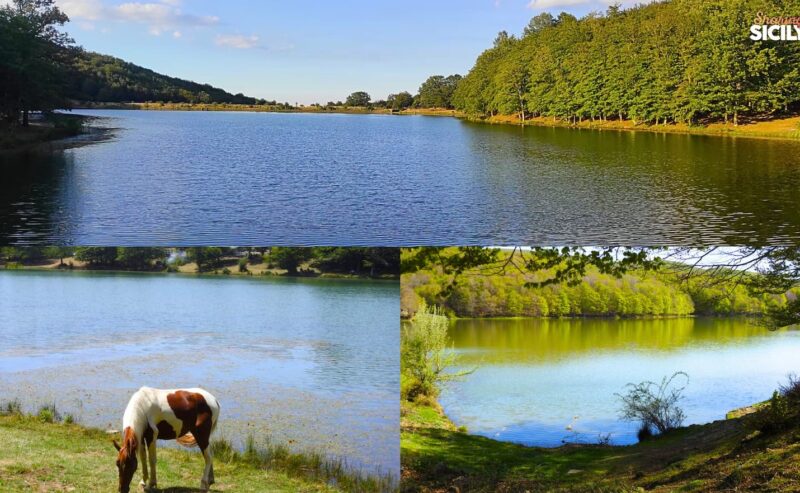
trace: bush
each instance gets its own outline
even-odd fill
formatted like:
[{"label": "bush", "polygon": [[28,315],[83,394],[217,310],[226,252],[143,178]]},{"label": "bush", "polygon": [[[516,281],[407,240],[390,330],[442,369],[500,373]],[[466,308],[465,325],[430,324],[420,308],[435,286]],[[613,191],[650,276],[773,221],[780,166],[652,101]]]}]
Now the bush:
[{"label": "bush", "polygon": [[757,419],[758,428],[763,432],[770,433],[782,431],[786,429],[792,417],[789,405],[788,399],[782,395],[780,391],[775,391],[772,396],[767,405],[758,412]]},{"label": "bush", "polygon": [[11,416],[19,416],[23,414],[21,402],[17,399],[14,399],[3,404],[0,408],[0,415]]},{"label": "bush", "polygon": [[[682,398],[682,393],[688,383],[688,375],[683,372],[677,372],[670,377],[664,377],[660,384],[650,381],[627,385],[628,393],[624,395],[617,394],[623,405],[621,413],[622,419],[641,422],[643,428],[647,427],[651,432],[653,428],[661,433],[680,427],[685,419],[685,413],[677,404]],[[674,381],[680,377],[686,378],[686,383],[681,387],[673,386]]]},{"label": "bush", "polygon": [[471,373],[471,371],[465,371],[454,373],[447,373],[448,369],[457,363],[456,356],[446,348],[449,342],[448,331],[449,323],[447,317],[441,314],[440,310],[434,307],[428,307],[423,303],[411,322],[403,326],[401,337],[401,398],[408,400],[415,400],[421,397],[434,397],[438,395],[440,383]]},{"label": "bush", "polygon": [[244,273],[248,272],[248,258],[240,258],[238,262],[238,266],[239,270],[240,273]]},{"label": "bush", "polygon": [[788,383],[780,386],[779,391],[782,397],[783,397],[791,404],[795,406],[800,406],[800,377],[794,374],[788,375]]},{"label": "bush", "polygon": [[650,425],[642,423],[637,433],[637,438],[639,442],[642,442],[651,439],[653,435]]},{"label": "bush", "polygon": [[47,423],[55,423],[61,421],[61,417],[59,413],[56,408],[55,403],[50,405],[46,405],[41,407],[38,412],[37,415],[40,421]]}]

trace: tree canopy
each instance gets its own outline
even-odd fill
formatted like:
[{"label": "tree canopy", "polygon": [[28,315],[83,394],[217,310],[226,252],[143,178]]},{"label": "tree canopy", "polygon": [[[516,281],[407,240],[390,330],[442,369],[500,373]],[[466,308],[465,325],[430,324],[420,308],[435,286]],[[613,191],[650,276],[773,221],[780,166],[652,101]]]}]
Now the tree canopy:
[{"label": "tree canopy", "polygon": [[540,248],[504,250],[474,247],[450,248],[425,247],[404,250],[401,259],[402,283],[401,302],[406,313],[412,314],[418,299],[444,307],[461,316],[574,316],[597,315],[629,316],[633,315],[748,314],[761,316],[771,329],[800,323],[800,251],[797,247],[683,248]]},{"label": "tree canopy", "polygon": [[566,12],[559,15],[541,14],[533,18],[520,38],[501,31],[492,47],[480,55],[471,71],[458,85],[453,98],[455,108],[476,115],[508,115],[550,117],[569,121],[621,119],[650,123],[678,122],[691,124],[712,120],[739,122],[742,117],[753,117],[797,109],[800,102],[800,71],[796,63],[800,55],[800,44],[789,42],[750,41],[748,29],[756,12],[763,11],[775,15],[798,15],[800,3],[757,0],[672,0],[641,5],[625,10],[613,5],[605,14],[592,13],[579,20]]},{"label": "tree canopy", "polygon": [[64,96],[62,75],[66,56],[73,40],[57,29],[68,21],[68,17],[56,6],[53,0],[14,0],[9,4],[0,7],[0,118],[7,123],[17,123],[28,124],[28,116],[31,111],[47,111],[68,106]]},{"label": "tree canopy", "polygon": [[345,103],[347,106],[364,107],[368,106],[371,100],[371,96],[367,92],[363,91],[354,92],[347,97]]},{"label": "tree canopy", "polygon": [[457,87],[463,76],[455,74],[446,77],[441,75],[435,75],[430,77],[420,86],[416,101],[417,106],[425,108],[453,108],[453,103],[452,98]]}]

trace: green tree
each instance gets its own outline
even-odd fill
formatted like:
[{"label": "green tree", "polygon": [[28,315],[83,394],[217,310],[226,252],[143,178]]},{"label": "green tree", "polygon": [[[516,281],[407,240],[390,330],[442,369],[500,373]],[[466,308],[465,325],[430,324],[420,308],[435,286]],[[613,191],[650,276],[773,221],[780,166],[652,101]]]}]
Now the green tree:
[{"label": "green tree", "polygon": [[48,247],[44,249],[44,255],[49,258],[53,259],[55,258],[59,259],[59,263],[62,267],[64,264],[64,258],[69,257],[73,255],[75,249],[71,247]]},{"label": "green tree", "polygon": [[217,247],[193,247],[187,249],[187,259],[191,262],[196,263],[198,272],[204,272],[219,267],[225,252],[223,248]]},{"label": "green tree", "polygon": [[268,261],[287,271],[289,275],[297,275],[299,267],[313,257],[313,249],[300,247],[273,247],[268,255]]},{"label": "green tree", "polygon": [[414,104],[414,97],[408,92],[404,91],[397,94],[390,95],[387,99],[387,103],[392,109],[397,111],[406,109],[410,107]]},{"label": "green tree", "polygon": [[63,66],[65,50],[73,41],[57,29],[68,21],[68,17],[55,5],[54,0],[14,0],[9,4],[0,7],[0,115],[8,122],[18,122],[21,114],[21,125],[28,126],[30,111],[49,111],[67,104],[63,94]]},{"label": "green tree", "polygon": [[417,105],[424,108],[453,108],[452,98],[458,84],[462,78],[459,74],[455,74],[447,77],[436,75],[430,77],[420,86],[416,101]]},{"label": "green tree", "polygon": [[346,106],[357,107],[364,107],[369,106],[371,100],[371,96],[367,92],[363,91],[358,91],[353,93],[348,96],[345,102]]},{"label": "green tree", "polygon": [[93,266],[114,266],[117,256],[117,247],[81,247],[75,249],[75,258],[79,261],[85,262]]},{"label": "green tree", "polygon": [[147,270],[153,267],[153,263],[161,262],[165,262],[167,255],[167,250],[163,248],[137,247],[119,247],[117,253],[117,262],[121,265],[127,268],[137,270]]}]

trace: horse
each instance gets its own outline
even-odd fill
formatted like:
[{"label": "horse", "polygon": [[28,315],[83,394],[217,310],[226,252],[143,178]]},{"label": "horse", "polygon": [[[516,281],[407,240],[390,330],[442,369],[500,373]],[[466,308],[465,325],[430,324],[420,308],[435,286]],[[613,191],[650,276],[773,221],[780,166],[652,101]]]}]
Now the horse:
[{"label": "horse", "polygon": [[[205,462],[205,466],[200,488],[206,492],[214,482],[213,463],[209,446],[211,434],[215,431],[220,409],[217,399],[207,391],[197,388],[182,390],[166,390],[143,387],[131,396],[123,417],[122,446],[113,440],[114,445],[118,452],[116,464],[119,472],[119,493],[129,493],[131,482],[139,460],[142,464],[142,480],[140,484],[144,489],[157,488],[156,461],[156,440],[175,440],[184,447],[200,446]],[[148,458],[150,467],[148,472]]]}]

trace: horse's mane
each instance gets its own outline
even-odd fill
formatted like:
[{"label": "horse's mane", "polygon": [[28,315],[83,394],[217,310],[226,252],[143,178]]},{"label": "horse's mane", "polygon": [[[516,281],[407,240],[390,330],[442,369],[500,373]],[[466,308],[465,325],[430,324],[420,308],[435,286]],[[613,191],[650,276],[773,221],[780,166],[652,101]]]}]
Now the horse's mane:
[{"label": "horse's mane", "polygon": [[131,428],[126,428],[124,433],[122,449],[127,451],[127,455],[134,455],[138,446],[138,442],[134,430]]}]

